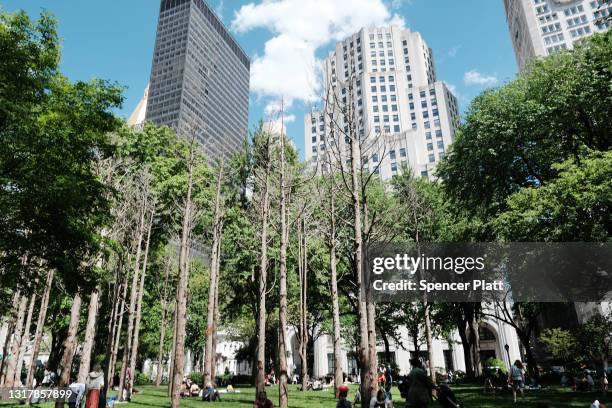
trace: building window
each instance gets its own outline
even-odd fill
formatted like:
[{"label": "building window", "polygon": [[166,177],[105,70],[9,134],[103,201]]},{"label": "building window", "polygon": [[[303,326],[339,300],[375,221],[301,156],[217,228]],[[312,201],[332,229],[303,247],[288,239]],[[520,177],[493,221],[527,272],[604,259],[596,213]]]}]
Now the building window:
[{"label": "building window", "polygon": [[432,154],[429,154],[428,158],[430,163],[436,162],[435,161],[435,156],[432,152]]},{"label": "building window", "polygon": [[400,131],[400,126],[398,125],[394,125],[394,132],[399,133]]},{"label": "building window", "polygon": [[392,160],[396,160],[396,154],[395,150],[391,150],[389,153],[390,159]]},{"label": "building window", "polygon": [[400,157],[405,158],[406,156],[406,149],[404,148],[400,148]]}]

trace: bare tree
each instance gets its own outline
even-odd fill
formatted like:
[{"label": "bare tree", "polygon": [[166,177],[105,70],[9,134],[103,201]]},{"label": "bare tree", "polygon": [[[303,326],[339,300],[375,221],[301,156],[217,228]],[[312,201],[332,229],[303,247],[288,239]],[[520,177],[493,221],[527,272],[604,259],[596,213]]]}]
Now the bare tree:
[{"label": "bare tree", "polygon": [[97,287],[91,291],[88,309],[88,316],[87,320],[85,341],[82,348],[81,355],[81,359],[77,379],[78,383],[85,383],[91,364],[91,354],[93,346],[96,328],[96,318],[98,310],[99,297],[101,288]]},{"label": "bare tree", "polygon": [[36,296],[36,287],[38,283],[38,278],[36,278],[33,290],[30,296],[28,310],[20,346],[19,353],[16,358],[16,363],[15,376],[13,381],[14,387],[21,383],[21,375],[23,363],[23,357],[26,351],[27,345],[30,340],[30,330],[33,313],[35,304]]},{"label": "bare tree", "polygon": [[220,263],[220,243],[222,239],[223,223],[224,212],[222,200],[223,161],[219,165],[216,184],[213,224],[212,251],[211,257],[210,276],[207,316],[206,341],[204,353],[204,385],[214,380],[213,371],[215,365],[216,354],[215,339],[217,332],[217,304],[219,285]]},{"label": "bare tree", "polygon": [[176,305],[175,328],[173,364],[173,380],[171,384],[171,404],[172,408],[178,408],[180,405],[180,385],[182,380],[184,365],[184,349],[186,330],[187,290],[189,277],[190,255],[190,239],[197,211],[193,201],[193,187],[194,171],[196,163],[195,138],[195,133],[190,144],[187,174],[187,189],[183,207],[182,223],[179,258],[179,271],[176,295]]},{"label": "bare tree", "polygon": [[51,292],[54,274],[54,270],[50,269],[47,273],[47,277],[44,292],[40,304],[39,313],[36,326],[36,331],[33,340],[30,365],[28,371],[26,382],[25,386],[29,386],[33,385],[33,380],[35,372],[42,339],[50,295]]},{"label": "bare tree", "polygon": [[24,325],[26,317],[26,309],[28,301],[28,297],[24,294],[20,296],[19,306],[17,313],[17,318],[13,334],[8,362],[6,365],[6,371],[4,385],[11,388],[15,386],[14,384],[16,372],[17,360],[19,357],[22,339],[24,332]]},{"label": "bare tree", "polygon": [[259,186],[259,192],[260,196],[259,203],[260,229],[260,255],[258,295],[257,340],[256,362],[257,360],[256,388],[257,394],[265,390],[265,360],[266,325],[267,315],[266,307],[267,285],[268,259],[268,229],[270,213],[270,193],[271,187],[270,183],[272,166],[271,157],[272,138],[270,134],[266,132],[261,132],[261,146],[256,146],[257,161],[261,168],[255,170],[255,174],[256,182]]},{"label": "bare tree", "polygon": [[166,327],[166,323],[168,303],[167,295],[169,275],[171,267],[171,261],[167,258],[165,258],[164,277],[161,299],[162,313],[160,324],[160,340],[157,360],[156,387],[160,386],[162,380],[163,370],[163,364],[164,346]]},{"label": "bare tree", "polygon": [[[66,338],[64,342],[64,350],[61,361],[61,372],[59,377],[58,386],[61,387],[67,387],[70,382],[70,376],[74,354],[76,349],[76,336],[79,324],[80,316],[80,310],[82,299],[81,294],[78,290],[74,297],[72,306],[71,308],[70,321]],[[55,408],[64,408],[64,400],[56,400]]]}]

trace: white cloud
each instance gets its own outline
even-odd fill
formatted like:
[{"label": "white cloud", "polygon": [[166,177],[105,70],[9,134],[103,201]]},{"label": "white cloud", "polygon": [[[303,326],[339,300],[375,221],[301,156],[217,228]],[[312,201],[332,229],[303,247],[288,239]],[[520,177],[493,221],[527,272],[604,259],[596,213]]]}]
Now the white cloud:
[{"label": "white cloud", "polygon": [[222,19],[224,7],[224,0],[219,0],[217,7],[214,10],[218,17]]},{"label": "white cloud", "polygon": [[464,77],[464,81],[466,85],[479,85],[490,86],[496,84],[498,80],[497,76],[493,75],[489,75],[483,74],[474,69],[465,73]]},{"label": "white cloud", "polygon": [[449,57],[454,58],[457,54],[459,50],[460,50],[462,46],[460,45],[455,45],[457,46],[453,46],[447,53]]},{"label": "white cloud", "polygon": [[240,34],[259,28],[268,29],[273,35],[265,44],[264,55],[255,55],[251,65],[251,89],[260,98],[283,99],[288,106],[295,100],[310,102],[315,101],[321,89],[317,56],[317,51],[356,32],[363,27],[388,25],[393,24],[404,26],[404,21],[400,16],[391,13],[386,3],[382,0],[263,0],[257,3],[250,3],[241,7],[235,14],[231,27]]}]

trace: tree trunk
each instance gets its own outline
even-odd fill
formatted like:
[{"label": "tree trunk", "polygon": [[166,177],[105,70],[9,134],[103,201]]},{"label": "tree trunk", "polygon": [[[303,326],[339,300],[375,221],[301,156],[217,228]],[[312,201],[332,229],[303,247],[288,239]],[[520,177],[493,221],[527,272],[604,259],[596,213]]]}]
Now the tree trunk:
[{"label": "tree trunk", "polygon": [[102,395],[106,395],[108,390],[109,384],[112,390],[112,384],[110,384],[111,378],[111,368],[112,354],[115,336],[115,330],[118,318],[119,311],[119,307],[121,303],[120,299],[122,287],[122,283],[119,283],[119,269],[116,270],[115,277],[115,283],[112,293],[109,289],[108,298],[108,304],[113,306],[108,324],[108,334],[106,339],[105,354],[104,377],[105,381],[102,391]]},{"label": "tree trunk", "polygon": [[280,408],[287,408],[288,404],[288,389],[287,391],[288,379],[287,350],[287,252],[288,240],[287,217],[286,201],[284,136],[281,130],[280,143],[280,172],[279,176],[280,180],[280,224],[279,283],[279,348],[278,352],[279,358],[279,404]]},{"label": "tree trunk", "polygon": [[424,302],[424,310],[425,330],[427,347],[428,357],[428,366],[430,373],[430,377],[435,384],[436,380],[435,369],[433,360],[434,358],[432,339],[432,333],[430,313],[430,305],[427,299],[426,293],[423,294]]},{"label": "tree trunk", "polygon": [[24,336],[24,322],[26,318],[26,307],[28,302],[28,298],[26,295],[22,295],[20,299],[16,322],[11,345],[10,353],[8,357],[8,362],[6,366],[6,372],[4,386],[11,388],[15,387],[14,383],[16,375],[17,360],[19,357],[23,334]]},{"label": "tree trunk", "polygon": [[337,272],[336,245],[335,203],[332,190],[330,191],[330,243],[329,247],[330,257],[330,268],[331,274],[330,278],[331,284],[333,327],[334,373],[335,393],[337,397],[337,388],[344,382],[341,357],[341,329],[339,303],[338,291]]},{"label": "tree trunk", "polygon": [[[82,300],[80,292],[77,292],[74,298],[71,310],[70,321],[67,334],[64,343],[64,349],[61,361],[61,373],[59,377],[58,386],[61,387],[67,387],[70,383],[70,377],[73,359],[76,347],[76,335],[78,330],[80,315],[80,308]],[[64,408],[64,400],[57,400],[55,406],[57,408]]]},{"label": "tree trunk", "polygon": [[126,276],[126,280],[123,284],[121,302],[118,319],[114,335],[112,352],[111,355],[111,359],[109,365],[110,368],[109,373],[109,383],[111,386],[114,382],[114,378],[121,336],[125,311],[128,285]]},{"label": "tree trunk", "polygon": [[151,236],[151,232],[153,224],[155,210],[151,210],[150,220],[149,222],[144,254],[142,268],[140,275],[140,279],[135,317],[133,337],[132,344],[130,348],[130,367],[131,377],[127,386],[131,393],[133,387],[135,374],[139,343],[139,336],[141,319],[144,288],[145,279],[147,267]]},{"label": "tree trunk", "polygon": [[358,137],[355,129],[352,129],[350,137],[351,189],[351,197],[353,212],[353,266],[358,294],[359,294],[358,303],[359,329],[360,338],[359,341],[359,354],[360,364],[362,368],[361,373],[361,385],[362,407],[367,408],[373,392],[376,392],[372,388],[373,381],[370,364],[369,351],[369,339],[368,308],[365,288],[362,281],[363,253],[363,239],[361,205],[360,191],[361,187],[358,165],[361,161]]},{"label": "tree trunk", "polygon": [[[17,358],[17,364],[15,374],[14,382],[14,386],[18,386],[21,382],[21,375],[23,364],[23,357],[25,354],[28,344],[30,340],[30,331],[32,318],[35,304],[36,296],[35,287],[33,292],[31,295],[24,329],[21,341],[21,344],[18,357]],[[38,280],[37,278],[35,286],[37,286]]]},{"label": "tree trunk", "polygon": [[156,387],[159,387],[162,381],[163,371],[163,362],[164,346],[166,326],[167,302],[167,291],[168,281],[170,266],[170,262],[167,262],[165,269],[163,289],[163,293],[161,303],[162,307],[162,311],[160,331],[160,338],[157,361]]},{"label": "tree trunk", "polygon": [[212,373],[216,351],[213,347],[216,334],[215,320],[215,301],[217,297],[218,286],[219,260],[219,253],[220,247],[222,215],[221,191],[223,172],[223,162],[219,166],[216,185],[215,204],[213,226],[213,232],[209,291],[207,313],[207,317],[206,340],[204,354],[204,382],[203,387],[209,382],[215,381]]},{"label": "tree trunk", "polygon": [[480,347],[479,343],[478,322],[475,316],[472,316],[468,323],[468,326],[470,334],[469,341],[472,354],[472,362],[474,369],[474,375],[479,377],[480,373]]},{"label": "tree trunk", "polygon": [[47,278],[43,295],[41,300],[35,335],[33,340],[31,360],[26,381],[26,386],[32,386],[37,362],[44,331],[44,328],[52,284],[54,275],[54,270],[50,269],[47,274]]},{"label": "tree trunk", "polygon": [[466,324],[464,320],[458,318],[457,323],[457,329],[461,340],[464,357],[466,370],[466,375],[469,379],[474,377],[474,370],[472,356],[471,346],[468,340],[466,332]]},{"label": "tree trunk", "polygon": [[6,379],[6,368],[8,364],[11,342],[14,333],[17,320],[19,315],[20,295],[20,291],[16,291],[13,295],[11,314],[8,325],[5,339],[2,351],[2,364],[0,364],[0,386],[4,386]]},{"label": "tree trunk", "polygon": [[[136,256],[130,291],[130,301],[128,315],[127,335],[123,351],[122,364],[120,379],[118,396],[120,401],[124,401],[124,391],[126,384],[127,377],[133,378],[134,373],[128,370],[129,364],[130,350],[132,343],[134,324],[134,319],[138,293],[140,266],[140,260],[142,253],[142,242],[144,234],[144,229],[146,210],[146,196],[144,196],[141,206],[140,219],[138,231],[138,237],[136,241]],[[127,387],[127,397],[130,398],[131,389]]]},{"label": "tree trunk", "polygon": [[298,226],[298,236],[299,242],[298,246],[299,270],[300,298],[300,326],[299,335],[300,339],[299,350],[301,362],[301,374],[302,392],[306,392],[308,381],[308,344],[309,340],[307,307],[308,293],[308,272],[306,230],[304,216],[302,216]]},{"label": "tree trunk", "polygon": [[169,365],[168,369],[169,371],[168,395],[171,396],[174,382],[174,359],[176,348],[176,341],[175,343],[176,335],[177,320],[176,305],[176,301],[173,313],[173,323],[172,330],[173,328],[172,341],[172,348],[170,356]]},{"label": "tree trunk", "polygon": [[[220,269],[221,241],[221,237],[217,243],[218,247],[217,254],[217,266],[218,270],[215,285],[217,289],[215,293],[215,304],[214,308],[215,320],[214,324],[215,330],[218,330],[220,318],[219,303],[219,293]],[[216,369],[217,365],[216,354],[218,338],[215,331],[215,335],[213,337],[213,342],[212,351],[213,349],[211,372],[211,377],[213,381],[216,381]]]},{"label": "tree trunk", "polygon": [[179,262],[179,274],[176,295],[176,336],[174,339],[175,346],[173,360],[173,376],[171,398],[171,408],[178,408],[180,404],[180,387],[182,379],[184,366],[184,349],[186,330],[186,310],[187,292],[189,276],[189,267],[190,239],[192,224],[192,201],[194,149],[192,140],[189,164],[187,186],[187,192],[183,214]]},{"label": "tree trunk", "polygon": [[81,359],[78,373],[77,382],[81,383],[85,383],[91,367],[91,357],[96,331],[96,318],[98,309],[99,297],[99,288],[97,287],[91,292],[88,310],[88,314],[85,339],[81,354]]},{"label": "tree trunk", "polygon": [[269,197],[269,188],[271,167],[270,152],[270,135],[267,135],[267,160],[264,177],[263,194],[261,202],[261,241],[260,260],[259,283],[259,299],[257,324],[258,330],[256,359],[257,357],[256,395],[265,390],[265,364],[266,360],[265,353],[266,331],[266,309],[267,279],[268,257],[267,258],[269,212],[270,208]]}]

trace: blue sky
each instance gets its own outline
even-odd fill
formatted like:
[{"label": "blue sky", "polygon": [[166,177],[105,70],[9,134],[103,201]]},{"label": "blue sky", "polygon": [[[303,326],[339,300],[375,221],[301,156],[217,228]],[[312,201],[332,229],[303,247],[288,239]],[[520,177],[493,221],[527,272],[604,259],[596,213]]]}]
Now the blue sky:
[{"label": "blue sky", "polygon": [[[434,52],[438,78],[448,83],[454,89],[463,111],[472,98],[487,87],[502,84],[514,78],[517,70],[501,0],[233,0],[210,0],[209,4],[216,9],[253,61],[250,106],[250,127],[254,126],[282,96],[289,103],[287,131],[303,152],[303,114],[309,110],[312,103],[305,88],[316,85],[307,67],[327,54],[334,42],[331,37],[341,37],[361,24],[371,25],[391,21],[398,21],[414,31],[419,31]],[[59,32],[62,39],[62,71],[73,80],[86,80],[94,77],[112,80],[126,87],[124,108],[119,113],[126,118],[136,106],[148,81],[150,72],[159,0],[133,0],[111,1],[89,0],[0,0],[0,5],[6,12],[24,8],[32,17],[45,8],[53,12],[59,20]],[[287,71],[286,80],[279,81],[273,71],[278,68]]]}]

